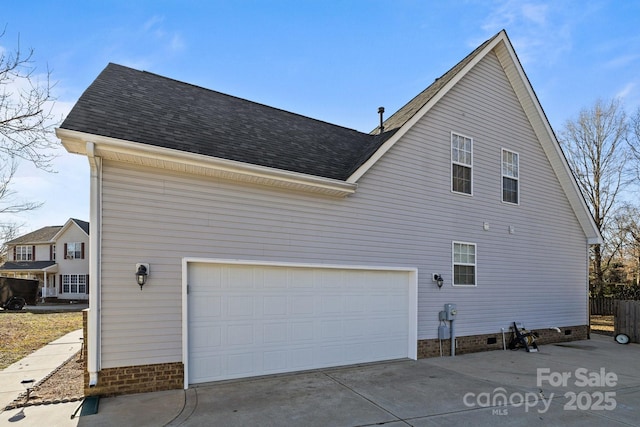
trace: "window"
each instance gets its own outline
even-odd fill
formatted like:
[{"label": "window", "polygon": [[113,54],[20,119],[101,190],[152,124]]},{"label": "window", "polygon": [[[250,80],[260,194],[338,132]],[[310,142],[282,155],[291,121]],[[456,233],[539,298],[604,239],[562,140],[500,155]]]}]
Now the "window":
[{"label": "window", "polygon": [[453,285],[467,285],[476,286],[476,245],[472,243],[453,242]]},{"label": "window", "polygon": [[68,275],[62,275],[62,289],[63,293],[79,293],[83,294],[86,293],[86,275],[72,274]]},{"label": "window", "polygon": [[473,139],[452,133],[451,136],[451,149],[452,171],[452,191],[472,195],[472,140]]},{"label": "window", "polygon": [[503,202],[518,204],[519,202],[519,156],[517,153],[502,149],[502,198]]},{"label": "window", "polygon": [[33,260],[33,246],[16,246],[15,255],[15,261],[29,261]]},{"label": "window", "polygon": [[82,259],[83,257],[83,244],[81,243],[67,243],[66,245],[65,243],[66,251],[66,258],[69,259]]},{"label": "window", "polygon": [[51,250],[50,248],[51,253],[51,257],[50,257],[52,261],[55,261],[56,259],[56,245],[54,244],[52,245],[51,246]]}]

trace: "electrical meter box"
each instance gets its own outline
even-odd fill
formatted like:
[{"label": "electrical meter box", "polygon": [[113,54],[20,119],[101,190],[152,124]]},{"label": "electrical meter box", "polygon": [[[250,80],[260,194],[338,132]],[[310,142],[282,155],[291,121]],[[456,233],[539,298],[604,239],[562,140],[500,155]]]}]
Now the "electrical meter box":
[{"label": "electrical meter box", "polygon": [[444,305],[445,319],[451,321],[451,320],[455,320],[457,313],[457,308],[456,304],[453,304],[449,303]]}]

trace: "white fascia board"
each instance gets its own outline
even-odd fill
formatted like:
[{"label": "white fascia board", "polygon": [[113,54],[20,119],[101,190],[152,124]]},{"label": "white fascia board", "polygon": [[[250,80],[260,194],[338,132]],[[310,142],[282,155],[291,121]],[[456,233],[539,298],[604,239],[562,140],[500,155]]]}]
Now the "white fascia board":
[{"label": "white fascia board", "polygon": [[490,52],[494,49],[497,43],[507,36],[504,31],[481,51],[445,85],[417,112],[406,122],[401,127],[392,137],[388,140],[361,166],[345,181],[355,183],[383,156],[394,146],[401,137],[405,134],[444,96],[479,62]]},{"label": "white fascia board", "polygon": [[67,221],[61,229],[52,237],[51,242],[57,242],[57,241],[62,235],[71,225],[72,224],[76,225],[84,234],[86,234],[83,229],[70,218]]},{"label": "white fascia board", "polygon": [[496,54],[533,128],[575,214],[587,238],[588,245],[603,244],[603,239],[588,208],[565,156],[537,97],[526,75],[508,38],[504,37],[502,43],[496,47]]},{"label": "white fascia board", "polygon": [[55,133],[62,141],[63,146],[71,153],[86,155],[86,142],[91,142],[95,144],[96,155],[108,159],[114,159],[122,161],[122,156],[128,156],[131,162],[139,164],[147,164],[154,161],[156,167],[169,169],[170,164],[182,165],[182,171],[186,168],[200,168],[226,178],[238,181],[251,182],[267,185],[325,194],[342,197],[355,193],[357,184],[334,179],[283,170],[183,151],[90,134],[65,129],[57,128]]},{"label": "white fascia board", "polygon": [[58,272],[58,265],[57,263],[50,266],[46,267],[41,270],[44,272],[50,273],[54,273]]}]

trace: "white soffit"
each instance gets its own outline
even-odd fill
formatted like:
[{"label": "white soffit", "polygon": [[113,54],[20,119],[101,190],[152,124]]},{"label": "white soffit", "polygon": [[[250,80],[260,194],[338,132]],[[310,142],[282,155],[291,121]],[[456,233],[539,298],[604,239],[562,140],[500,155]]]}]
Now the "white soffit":
[{"label": "white soffit", "polygon": [[89,134],[65,129],[57,128],[55,133],[62,141],[63,146],[71,153],[86,155],[86,143],[91,142],[95,144],[95,155],[107,160],[111,160],[191,174],[200,175],[253,184],[269,186],[298,191],[317,193],[337,197],[345,197],[356,192],[357,184],[333,179],[314,176],[235,161],[182,151]]}]

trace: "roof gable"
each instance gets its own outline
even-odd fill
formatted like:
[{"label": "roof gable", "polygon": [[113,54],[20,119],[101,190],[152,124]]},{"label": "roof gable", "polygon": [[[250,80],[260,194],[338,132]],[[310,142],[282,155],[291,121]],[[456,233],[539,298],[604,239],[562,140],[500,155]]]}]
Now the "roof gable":
[{"label": "roof gable", "polygon": [[590,244],[601,244],[602,238],[589,211],[558,142],[506,33],[504,30],[482,44],[465,58],[383,123],[385,134],[389,128],[389,136],[371,156],[348,178],[348,182],[357,182],[385,153],[389,151],[412,126],[421,118],[478,63],[491,52],[495,53],[537,137],[583,230]]},{"label": "roof gable", "polygon": [[89,223],[75,218],[70,218],[63,226],[47,226],[26,234],[10,241],[6,242],[7,245],[34,244],[44,244],[55,243],[58,238],[72,225],[79,227],[85,234],[89,235]]},{"label": "roof gable", "polygon": [[82,230],[88,237],[89,233],[89,224],[88,222],[72,218],[70,218],[60,229],[53,238],[54,241],[60,238],[70,227],[75,226]]},{"label": "roof gable", "polygon": [[222,178],[340,196],[355,192],[358,181],[422,117],[477,64],[492,51],[496,54],[536,134],[590,243],[599,243],[601,238],[547,119],[504,30],[481,45],[383,123],[384,131],[381,135],[379,129],[367,134],[152,74],[113,64],[109,65],[83,94],[57,132],[68,151],[77,153]]}]

